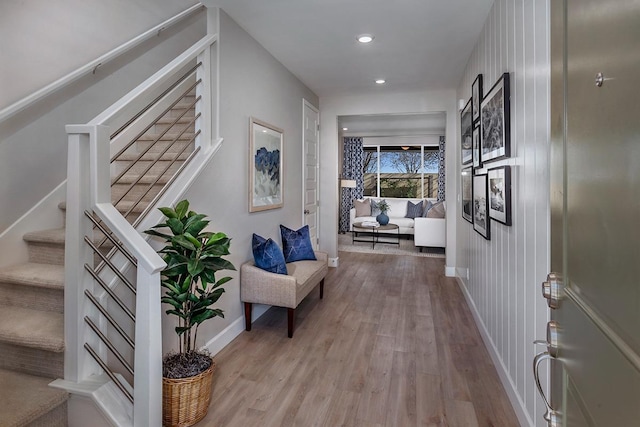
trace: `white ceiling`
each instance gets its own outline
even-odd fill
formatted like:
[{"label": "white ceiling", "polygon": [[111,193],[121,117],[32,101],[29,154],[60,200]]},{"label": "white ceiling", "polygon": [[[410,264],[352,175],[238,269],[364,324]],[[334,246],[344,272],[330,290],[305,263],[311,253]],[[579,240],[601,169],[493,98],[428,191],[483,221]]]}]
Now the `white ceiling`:
[{"label": "white ceiling", "polygon": [[[221,0],[204,0],[208,5],[219,6],[287,68],[320,97],[381,91],[404,91],[446,89],[455,89],[458,85],[467,61],[485,21],[493,0]],[[356,41],[356,36],[363,33],[374,34],[374,42],[365,45]],[[377,78],[385,78],[387,83],[381,86],[374,83]]]}]

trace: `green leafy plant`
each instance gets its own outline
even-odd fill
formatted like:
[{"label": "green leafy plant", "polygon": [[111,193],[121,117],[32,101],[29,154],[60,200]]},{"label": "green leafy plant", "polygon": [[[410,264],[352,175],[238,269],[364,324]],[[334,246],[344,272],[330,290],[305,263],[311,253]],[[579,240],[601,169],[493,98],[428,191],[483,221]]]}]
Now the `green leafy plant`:
[{"label": "green leafy plant", "polygon": [[222,232],[215,233],[204,231],[209,223],[205,215],[189,211],[189,201],[183,200],[176,205],[175,209],[168,207],[159,208],[165,217],[165,221],[144,232],[165,239],[166,245],[159,251],[167,265],[162,272],[161,286],[166,290],[161,300],[172,307],[165,312],[178,318],[178,324],[175,328],[180,343],[179,352],[183,354],[196,351],[197,330],[202,323],[217,316],[224,317],[223,310],[212,307],[226,290],[221,286],[230,281],[231,277],[216,278],[216,273],[223,270],[235,270],[233,264],[222,257],[229,255],[230,239]]},{"label": "green leafy plant", "polygon": [[381,212],[381,213],[386,214],[390,209],[390,207],[388,203],[383,199],[377,204],[378,208]]}]

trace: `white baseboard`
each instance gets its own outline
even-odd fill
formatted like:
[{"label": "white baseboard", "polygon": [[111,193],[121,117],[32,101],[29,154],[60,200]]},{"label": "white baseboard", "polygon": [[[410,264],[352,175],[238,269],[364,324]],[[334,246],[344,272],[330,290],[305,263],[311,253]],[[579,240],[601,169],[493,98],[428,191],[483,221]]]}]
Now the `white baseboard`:
[{"label": "white baseboard", "polygon": [[493,362],[499,377],[521,426],[526,427],[535,427],[534,422],[529,415],[524,402],[518,393],[517,389],[510,376],[506,367],[493,342],[466,287],[460,277],[456,277],[459,286],[465,297],[467,303],[471,311],[484,343]]},{"label": "white baseboard", "polygon": [[[226,328],[206,343],[204,347],[209,351],[213,357],[245,330],[245,320],[243,315],[234,321]],[[258,304],[254,304],[252,312],[252,323],[262,316],[270,307],[270,306]]]},{"label": "white baseboard", "polygon": [[455,267],[445,266],[445,276],[450,277],[456,277],[456,269]]},{"label": "white baseboard", "polygon": [[455,271],[454,277],[458,277],[462,279],[464,283],[467,283],[469,278],[469,269],[467,268],[456,268]]},{"label": "white baseboard", "polygon": [[334,257],[336,258],[329,258],[328,261],[328,266],[331,267],[335,267],[337,268],[339,264],[339,257]]}]

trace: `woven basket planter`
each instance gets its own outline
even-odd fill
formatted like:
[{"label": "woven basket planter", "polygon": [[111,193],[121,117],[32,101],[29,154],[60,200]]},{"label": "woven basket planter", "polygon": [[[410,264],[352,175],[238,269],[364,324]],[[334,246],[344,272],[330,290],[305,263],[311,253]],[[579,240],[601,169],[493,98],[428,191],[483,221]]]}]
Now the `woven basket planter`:
[{"label": "woven basket planter", "polygon": [[212,362],[211,366],[205,371],[193,377],[178,379],[163,378],[163,427],[183,427],[192,426],[204,418],[207,413],[211,398],[212,384],[213,376],[216,365]]}]

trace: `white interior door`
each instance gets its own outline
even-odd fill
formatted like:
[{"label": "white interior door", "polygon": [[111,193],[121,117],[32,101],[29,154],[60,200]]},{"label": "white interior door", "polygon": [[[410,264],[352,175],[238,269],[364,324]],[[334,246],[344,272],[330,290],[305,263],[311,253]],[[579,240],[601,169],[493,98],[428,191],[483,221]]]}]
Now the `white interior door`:
[{"label": "white interior door", "polygon": [[315,250],[318,248],[318,224],[319,214],[318,209],[319,153],[319,111],[305,100],[303,100],[303,157],[302,161],[303,167],[303,225],[308,225],[312,244]]},{"label": "white interior door", "polygon": [[640,279],[640,122],[638,118],[640,93],[640,57],[637,53],[640,42],[640,0],[565,0],[552,3],[551,18],[552,67],[551,94],[552,151],[551,202],[551,263],[554,273],[545,284],[545,296],[550,300],[551,318],[547,335],[547,353],[537,357],[537,363],[551,358],[551,409],[547,414],[549,426],[579,427],[596,426],[640,426]]}]

